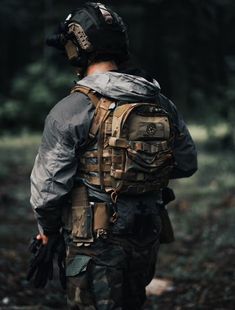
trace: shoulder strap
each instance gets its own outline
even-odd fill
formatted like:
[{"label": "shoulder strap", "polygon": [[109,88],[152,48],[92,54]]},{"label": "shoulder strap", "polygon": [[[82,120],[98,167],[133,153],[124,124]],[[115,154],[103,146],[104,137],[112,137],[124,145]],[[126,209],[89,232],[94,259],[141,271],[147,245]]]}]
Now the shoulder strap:
[{"label": "shoulder strap", "polygon": [[105,98],[101,98],[97,105],[94,117],[90,130],[89,134],[90,138],[94,138],[97,134],[99,129],[108,116],[110,114],[111,110],[109,110],[110,105],[114,102],[113,101],[109,99]]},{"label": "shoulder strap", "polygon": [[101,125],[103,123],[110,113],[109,107],[113,102],[113,100],[107,98],[101,97],[101,98],[97,95],[95,91],[90,88],[84,86],[76,85],[71,91],[71,93],[78,92],[80,92],[88,96],[91,101],[96,108],[93,121],[89,132],[89,137],[92,139],[96,136]]},{"label": "shoulder strap", "polygon": [[96,107],[100,99],[99,98],[96,94],[96,91],[95,91],[90,88],[84,86],[76,85],[72,88],[71,93],[78,92],[80,92],[88,96],[91,101],[94,105]]},{"label": "shoulder strap", "polygon": [[104,125],[105,121],[108,117],[109,116],[111,111],[110,107],[113,103],[113,100],[103,97],[98,97],[95,91],[87,87],[77,85],[72,89],[71,93],[76,92],[80,92],[88,96],[93,104],[96,108],[93,120],[89,131],[89,135],[90,141],[94,141],[93,140],[97,135],[98,151],[98,159],[99,181],[102,188],[104,188],[105,182],[102,167],[103,164],[102,159],[103,148],[104,138]]}]

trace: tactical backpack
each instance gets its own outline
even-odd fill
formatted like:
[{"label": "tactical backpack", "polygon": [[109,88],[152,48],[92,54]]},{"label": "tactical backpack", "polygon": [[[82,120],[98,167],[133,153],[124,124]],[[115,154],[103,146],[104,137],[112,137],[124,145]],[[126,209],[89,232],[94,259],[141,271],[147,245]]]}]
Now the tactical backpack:
[{"label": "tactical backpack", "polygon": [[77,85],[73,88],[72,92],[80,92],[88,96],[96,108],[93,120],[90,128],[89,135],[90,141],[97,141],[97,149],[90,151],[85,151],[80,158],[80,172],[85,180],[91,184],[100,187],[110,194],[113,201],[116,201],[117,196],[122,193],[134,195],[159,190],[167,185],[169,180],[169,175],[173,167],[174,162],[172,150],[173,130],[173,126],[170,118],[167,112],[157,103],[127,103],[119,104],[115,101],[104,97],[99,96],[96,92],[89,88]]}]

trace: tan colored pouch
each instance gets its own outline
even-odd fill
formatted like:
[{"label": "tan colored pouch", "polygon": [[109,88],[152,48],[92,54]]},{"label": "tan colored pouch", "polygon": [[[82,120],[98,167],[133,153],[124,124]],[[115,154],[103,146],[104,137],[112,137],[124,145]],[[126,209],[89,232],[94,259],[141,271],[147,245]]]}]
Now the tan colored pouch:
[{"label": "tan colored pouch", "polygon": [[72,195],[72,236],[74,241],[77,242],[85,242],[89,243],[94,241],[93,234],[93,212],[92,207],[88,201],[87,192],[86,193],[86,188],[85,186],[81,186],[74,189]]},{"label": "tan colored pouch", "polygon": [[100,229],[108,229],[110,223],[110,219],[108,207],[106,203],[95,203],[94,206],[94,231],[96,231]]}]

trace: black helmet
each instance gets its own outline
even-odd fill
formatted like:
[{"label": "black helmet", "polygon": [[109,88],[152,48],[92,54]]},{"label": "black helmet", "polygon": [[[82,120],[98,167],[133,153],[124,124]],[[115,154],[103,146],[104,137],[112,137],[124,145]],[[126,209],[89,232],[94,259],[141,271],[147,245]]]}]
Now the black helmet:
[{"label": "black helmet", "polygon": [[71,12],[66,19],[64,23],[62,23],[57,34],[47,39],[47,44],[66,51],[66,52],[71,64],[80,67],[86,67],[89,61],[92,61],[102,56],[108,58],[103,60],[108,60],[112,59],[119,63],[127,61],[129,57],[128,44],[128,39],[126,27],[119,15],[100,3],[88,2],[83,6]]}]

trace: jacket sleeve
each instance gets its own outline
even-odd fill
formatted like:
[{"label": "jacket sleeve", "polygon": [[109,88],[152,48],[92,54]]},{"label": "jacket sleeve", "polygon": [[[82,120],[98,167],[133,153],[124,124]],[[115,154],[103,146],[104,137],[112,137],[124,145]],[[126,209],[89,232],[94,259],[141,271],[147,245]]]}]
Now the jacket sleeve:
[{"label": "jacket sleeve", "polygon": [[80,93],[73,93],[59,102],[50,112],[46,120],[41,143],[34,165],[31,175],[31,197],[30,201],[35,213],[40,232],[49,233],[57,231],[62,226],[61,219],[62,208],[67,207],[70,193],[73,186],[78,165],[78,152],[86,143],[89,131],[90,123],[94,113],[94,108],[87,96]]},{"label": "jacket sleeve", "polygon": [[174,114],[175,124],[175,137],[173,147],[173,152],[176,164],[172,172],[171,177],[172,179],[179,178],[189,177],[196,172],[198,167],[197,162],[197,152],[195,144],[185,123],[182,117],[178,112],[174,104],[171,103]]},{"label": "jacket sleeve", "polygon": [[182,117],[179,113],[175,105],[167,98],[161,94],[160,101],[172,117],[174,129],[173,153],[175,161],[175,166],[172,171],[170,178],[172,179],[179,178],[189,177],[194,174],[197,170],[197,153],[195,144],[184,121]]},{"label": "jacket sleeve", "polygon": [[41,144],[34,165],[31,175],[31,197],[30,202],[34,209],[39,226],[43,231],[49,233],[57,231],[61,226],[61,207],[67,195],[70,191],[73,185],[74,176],[77,168],[76,151],[75,144],[66,127],[62,126],[49,115],[46,120]]}]

